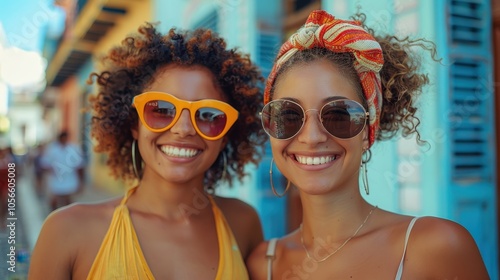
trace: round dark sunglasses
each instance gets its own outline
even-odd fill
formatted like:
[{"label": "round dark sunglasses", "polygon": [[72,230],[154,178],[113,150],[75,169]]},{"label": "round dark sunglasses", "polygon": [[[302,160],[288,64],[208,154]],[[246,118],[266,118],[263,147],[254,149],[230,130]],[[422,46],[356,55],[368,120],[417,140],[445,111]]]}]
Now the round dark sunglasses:
[{"label": "round dark sunglasses", "polygon": [[314,109],[304,110],[302,106],[293,101],[285,99],[278,99],[270,102],[263,107],[261,114],[261,120],[263,128],[268,135],[276,139],[285,140],[289,139],[297,135],[301,130],[304,125],[307,111],[317,111],[323,127],[330,135],[342,139],[348,139],[356,136],[364,129],[368,114],[362,105],[355,101],[347,99],[340,99],[328,102],[320,110]]}]

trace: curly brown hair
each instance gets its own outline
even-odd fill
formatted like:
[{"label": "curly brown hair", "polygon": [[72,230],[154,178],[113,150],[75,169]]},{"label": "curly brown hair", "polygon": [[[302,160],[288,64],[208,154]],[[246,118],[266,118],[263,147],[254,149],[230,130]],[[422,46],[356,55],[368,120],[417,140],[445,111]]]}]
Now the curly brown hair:
[{"label": "curly brown hair", "polygon": [[138,121],[138,114],[132,106],[133,97],[139,94],[152,83],[158,71],[167,65],[177,65],[183,67],[204,67],[211,71],[225,96],[227,102],[239,112],[238,119],[226,136],[228,142],[218,158],[205,174],[205,187],[213,189],[220,179],[232,184],[232,175],[221,178],[224,173],[224,165],[227,164],[227,173],[236,175],[239,181],[245,176],[244,167],[247,163],[257,164],[261,158],[264,144],[268,137],[262,132],[258,113],[261,108],[263,79],[257,66],[252,63],[248,55],[241,53],[237,48],[227,49],[225,40],[210,30],[202,29],[183,31],[172,28],[165,36],[157,30],[154,24],[146,23],[138,28],[138,32],[124,39],[121,45],[113,48],[101,59],[105,70],[100,73],[95,72],[90,75],[89,84],[95,79],[98,87],[98,93],[90,98],[90,105],[93,112],[91,120],[91,136],[98,142],[93,151],[108,154],[107,163],[114,177],[128,180],[137,178],[134,173],[131,152],[133,138],[130,130]]},{"label": "curly brown hair", "polygon": [[[414,50],[416,46],[431,53],[431,58],[437,61],[435,44],[422,38],[413,40],[408,37],[402,38],[387,35],[379,36],[370,28],[365,25],[366,17],[363,13],[358,13],[351,18],[359,21],[365,30],[372,34],[381,46],[384,58],[384,65],[380,72],[383,99],[380,120],[380,125],[376,140],[385,140],[393,138],[400,130],[405,137],[415,133],[418,144],[423,144],[427,142],[422,140],[417,129],[421,121],[416,114],[417,110],[416,101],[424,86],[430,82],[427,74],[420,73],[421,61]],[[323,59],[329,61],[338,67],[348,82],[353,86],[367,110],[367,105],[360,79],[354,67],[355,58],[353,54],[334,52],[325,48],[312,48],[298,51],[281,66],[276,75],[276,79],[270,90],[272,96],[281,76],[295,66]]]}]

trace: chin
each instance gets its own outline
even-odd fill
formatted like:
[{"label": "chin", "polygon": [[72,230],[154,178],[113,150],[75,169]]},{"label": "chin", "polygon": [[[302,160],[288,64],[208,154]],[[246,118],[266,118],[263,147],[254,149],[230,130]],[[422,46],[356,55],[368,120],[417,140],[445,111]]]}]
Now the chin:
[{"label": "chin", "polygon": [[304,184],[302,184],[301,191],[310,195],[319,195],[327,193],[334,189],[334,186],[332,186],[330,181],[329,184],[318,182],[313,182],[308,182]]}]

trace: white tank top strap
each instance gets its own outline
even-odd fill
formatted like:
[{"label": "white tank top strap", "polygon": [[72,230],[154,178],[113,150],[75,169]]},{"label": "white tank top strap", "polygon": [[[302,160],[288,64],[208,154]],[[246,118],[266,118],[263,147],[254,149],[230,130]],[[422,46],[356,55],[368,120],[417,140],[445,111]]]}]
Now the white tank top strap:
[{"label": "white tank top strap", "polygon": [[267,276],[267,280],[272,280],[272,265],[273,261],[275,258],[276,245],[278,240],[278,238],[273,238],[269,241],[266,255],[266,257],[268,261]]},{"label": "white tank top strap", "polygon": [[405,239],[405,241],[403,253],[397,272],[395,280],[400,280],[402,276],[403,269],[403,265],[407,248],[407,246],[410,234],[413,227],[418,218],[419,217],[414,217],[410,222],[407,229]]}]

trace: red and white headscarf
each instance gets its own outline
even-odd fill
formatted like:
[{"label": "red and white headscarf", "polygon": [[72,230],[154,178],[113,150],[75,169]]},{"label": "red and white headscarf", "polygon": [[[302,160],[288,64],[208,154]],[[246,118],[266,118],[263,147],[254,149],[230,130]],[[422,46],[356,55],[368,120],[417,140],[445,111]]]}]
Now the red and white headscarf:
[{"label": "red and white headscarf", "polygon": [[376,138],[378,132],[380,115],[382,103],[382,94],[381,81],[379,72],[384,63],[382,50],[379,44],[372,35],[362,28],[360,22],[336,19],[325,11],[319,10],[311,12],[304,26],[291,36],[281,47],[274,65],[268,78],[264,94],[264,104],[267,104],[270,100],[271,89],[275,81],[277,72],[284,63],[298,51],[307,49],[318,48],[324,48],[338,53],[348,52],[353,54],[355,58],[354,66],[359,76],[368,106],[369,114],[369,144],[372,145]]}]

